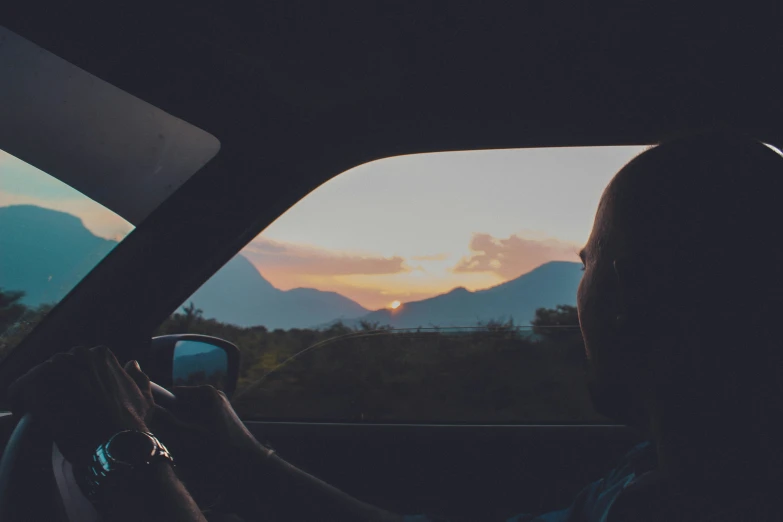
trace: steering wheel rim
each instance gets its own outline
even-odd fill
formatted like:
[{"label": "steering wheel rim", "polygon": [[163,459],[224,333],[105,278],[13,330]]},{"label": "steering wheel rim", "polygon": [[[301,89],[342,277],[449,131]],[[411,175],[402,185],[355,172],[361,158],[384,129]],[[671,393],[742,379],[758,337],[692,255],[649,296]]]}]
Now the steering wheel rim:
[{"label": "steering wheel rim", "polygon": [[[0,460],[0,519],[4,522],[18,522],[42,519],[31,515],[29,499],[34,497],[23,490],[36,486],[43,496],[47,492],[41,492],[41,485],[54,480],[51,459],[53,441],[50,434],[39,424],[31,414],[27,413],[19,420],[8,442]],[[156,384],[151,382],[151,390],[155,403],[169,410],[175,409],[176,397],[169,391]],[[67,515],[61,510],[42,501],[34,503],[39,510],[48,510],[48,516],[59,511],[63,522],[67,522]],[[39,465],[30,467],[30,461]]]}]

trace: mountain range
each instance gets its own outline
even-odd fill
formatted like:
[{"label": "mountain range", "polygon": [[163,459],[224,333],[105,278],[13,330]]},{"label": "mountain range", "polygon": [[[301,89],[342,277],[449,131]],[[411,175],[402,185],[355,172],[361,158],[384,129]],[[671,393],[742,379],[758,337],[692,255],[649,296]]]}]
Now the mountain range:
[{"label": "mountain range", "polygon": [[388,325],[399,328],[471,326],[492,321],[504,321],[513,320],[518,325],[524,325],[534,318],[536,309],[541,307],[552,308],[558,305],[575,305],[576,292],[582,273],[580,264],[576,263],[556,261],[546,263],[527,273],[492,288],[472,292],[462,287],[456,288],[447,293],[423,300],[405,303],[396,309],[384,309],[372,312],[360,319],[371,324]]},{"label": "mountain range", "polygon": [[305,328],[339,319],[347,320],[366,315],[369,311],[357,303],[335,292],[326,292],[309,288],[299,288],[283,291],[276,288],[264,278],[248,259],[240,254],[233,258],[187,300],[203,311],[204,316],[242,326],[263,325],[271,329]]},{"label": "mountain range", "polygon": [[23,303],[29,306],[58,302],[102,259],[116,246],[117,242],[95,236],[83,224],[80,219],[70,214],[30,205],[0,206],[0,288],[7,290],[21,290],[25,292]]},{"label": "mountain range", "polygon": [[[25,292],[22,302],[29,306],[58,302],[102,259],[116,246],[117,242],[96,236],[85,227],[80,219],[70,214],[30,205],[0,206],[0,288],[7,290],[21,290]],[[304,328],[342,318],[355,318],[370,312],[357,303],[337,293],[305,288],[282,291],[271,285],[242,254],[236,256],[203,285],[187,302],[192,302],[203,311],[204,316],[242,326],[264,325],[270,328]]]},{"label": "mountain range", "polygon": [[[536,308],[575,303],[576,290],[581,276],[579,263],[550,262],[512,280],[486,290],[470,291],[461,287],[428,299],[405,303],[395,310],[370,311],[341,294],[308,288],[297,288],[285,291],[276,288],[264,278],[248,259],[239,254],[225,265],[187,300],[203,311],[205,317],[242,326],[263,325],[271,329],[309,328],[341,321],[351,326],[363,321],[403,328],[438,326],[470,326],[482,322],[513,319],[517,324],[526,324],[534,317]],[[94,235],[73,215],[29,205],[0,207],[0,289],[25,291],[24,303],[31,306],[60,301],[117,243]]]}]

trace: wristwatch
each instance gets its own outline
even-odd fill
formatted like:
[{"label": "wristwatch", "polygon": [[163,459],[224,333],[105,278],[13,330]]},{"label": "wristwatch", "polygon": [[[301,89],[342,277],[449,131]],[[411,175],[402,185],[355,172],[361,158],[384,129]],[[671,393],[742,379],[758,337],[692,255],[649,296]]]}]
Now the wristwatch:
[{"label": "wristwatch", "polygon": [[137,477],[142,478],[156,463],[167,462],[173,465],[173,458],[165,446],[151,433],[137,430],[125,430],[117,433],[96,448],[85,468],[75,474],[78,483],[86,497],[96,506],[102,502],[102,492],[107,484],[130,479]]}]

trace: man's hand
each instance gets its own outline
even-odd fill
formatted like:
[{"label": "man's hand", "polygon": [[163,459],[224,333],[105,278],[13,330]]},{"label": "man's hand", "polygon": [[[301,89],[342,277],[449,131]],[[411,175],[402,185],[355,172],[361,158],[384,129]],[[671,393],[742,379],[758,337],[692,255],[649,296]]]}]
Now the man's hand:
[{"label": "man's hand", "polygon": [[135,361],[131,361],[124,370],[107,347],[97,347],[92,349],[76,348],[67,353],[57,354],[46,362],[34,368],[14,382],[9,389],[9,397],[13,412],[18,415],[31,412],[44,426],[50,429],[54,440],[64,457],[74,464],[85,463],[95,448],[117,432],[131,429],[148,431],[146,423],[154,407],[148,378],[140,369]]},{"label": "man's hand", "polygon": [[[134,360],[122,368],[113,354],[105,346],[90,349],[78,348],[55,356],[18,379],[8,391],[14,414],[32,413],[51,433],[54,441],[65,458],[77,468],[87,463],[97,447],[119,431],[130,430],[148,431],[147,424],[156,408],[152,398],[149,380]],[[107,483],[103,492],[104,500],[101,504],[103,519],[113,522],[137,522],[141,520],[153,522],[207,522],[197,505],[169,466],[152,466],[142,478],[130,477],[115,483]]]},{"label": "man's hand", "polygon": [[253,437],[236,414],[225,395],[211,386],[176,387],[171,390],[177,398],[176,412],[168,412],[160,407],[150,421],[150,427],[178,460],[180,474],[202,506],[212,505],[222,492],[232,495],[229,503],[240,508],[253,496],[245,489],[257,487],[259,464],[270,452]]},{"label": "man's hand", "polygon": [[240,452],[247,455],[265,451],[263,447],[246,428],[235,412],[225,394],[209,385],[192,387],[186,386],[173,388],[172,391],[177,398],[177,405],[176,418],[210,438],[210,443],[217,443],[220,447]]}]

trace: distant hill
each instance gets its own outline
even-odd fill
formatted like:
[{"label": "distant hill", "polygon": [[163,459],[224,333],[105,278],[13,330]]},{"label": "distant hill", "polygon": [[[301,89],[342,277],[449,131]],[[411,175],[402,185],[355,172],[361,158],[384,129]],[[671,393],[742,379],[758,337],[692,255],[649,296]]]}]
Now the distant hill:
[{"label": "distant hill", "polygon": [[244,256],[238,254],[208,281],[188,300],[203,310],[204,316],[242,326],[264,325],[268,328],[305,328],[339,319],[348,320],[362,316],[369,311],[357,303],[337,293],[305,288],[299,288],[283,291],[272,286]]},{"label": "distant hill", "polygon": [[[30,205],[0,207],[0,289],[25,291],[24,303],[30,306],[60,301],[92,268],[116,246],[117,242],[95,236],[73,215]],[[339,319],[351,319],[365,314],[369,311],[351,300],[337,293],[305,288],[282,291],[273,287],[244,256],[238,255],[222,268],[189,299],[205,312],[203,316],[242,326],[264,325],[268,328],[303,328]]]},{"label": "distant hill", "polygon": [[84,226],[80,219],[70,214],[46,209],[30,205],[0,207],[0,287],[9,290],[23,290],[26,294],[22,303],[32,306],[60,301],[92,268],[116,246],[117,242],[95,236]]},{"label": "distant hill", "polygon": [[547,263],[517,278],[489,289],[472,292],[460,287],[432,298],[404,304],[396,310],[378,310],[346,324],[355,325],[362,321],[401,328],[410,328],[436,326],[473,326],[480,322],[513,319],[517,325],[526,325],[534,318],[536,309],[542,307],[553,308],[557,305],[574,305],[576,301],[576,292],[582,274],[579,263],[557,261]]},{"label": "distant hill", "polygon": [[[244,256],[238,254],[188,299],[204,312],[205,317],[241,326],[263,325],[270,329],[306,328],[333,323],[338,320],[355,326],[360,320],[403,328],[438,326],[468,326],[487,321],[512,319],[518,324],[527,324],[534,316],[536,308],[575,303],[576,290],[581,276],[579,263],[549,262],[515,279],[489,289],[471,292],[462,287],[428,299],[403,304],[399,309],[370,312],[355,302],[337,293],[304,288],[281,291],[268,282]],[[29,205],[0,207],[0,288],[25,291],[24,303],[31,306],[59,301],[104,257],[116,246],[117,242],[95,236],[73,215]]]}]

